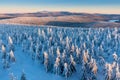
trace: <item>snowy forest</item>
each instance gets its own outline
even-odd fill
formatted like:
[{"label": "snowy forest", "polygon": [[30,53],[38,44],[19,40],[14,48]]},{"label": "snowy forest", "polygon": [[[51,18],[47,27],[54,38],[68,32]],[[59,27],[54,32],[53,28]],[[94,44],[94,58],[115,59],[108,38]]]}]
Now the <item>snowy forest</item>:
[{"label": "snowy forest", "polygon": [[[118,28],[78,28],[65,27],[41,26],[36,26],[14,25],[7,25],[4,24],[0,25],[0,80],[120,80],[120,29]],[[42,76],[39,72],[43,73],[44,77],[46,77],[45,79],[37,77],[38,76]],[[51,79],[50,77],[52,76],[47,76],[44,74],[52,75],[53,76],[57,76]],[[32,70],[35,72],[28,73],[30,72],[26,69]],[[33,74],[36,73],[37,75]],[[32,77],[34,76],[35,78]]]}]

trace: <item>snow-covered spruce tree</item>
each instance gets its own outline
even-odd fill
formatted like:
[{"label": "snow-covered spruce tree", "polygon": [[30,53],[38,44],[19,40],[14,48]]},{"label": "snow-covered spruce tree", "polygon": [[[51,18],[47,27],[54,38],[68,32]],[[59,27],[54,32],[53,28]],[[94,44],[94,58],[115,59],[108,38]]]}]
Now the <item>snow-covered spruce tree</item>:
[{"label": "snow-covered spruce tree", "polygon": [[62,73],[62,69],[61,71],[62,66],[61,62],[60,57],[57,57],[55,62],[54,65],[54,70],[53,68],[54,73],[58,75]]},{"label": "snow-covered spruce tree", "polygon": [[9,62],[6,60],[4,60],[3,65],[4,70],[5,69],[10,67]]},{"label": "snow-covered spruce tree", "polygon": [[45,31],[43,30],[41,31],[43,39],[45,39]]},{"label": "snow-covered spruce tree", "polygon": [[40,60],[40,52],[41,48],[39,44],[37,42],[36,47],[36,52],[35,50],[36,54],[35,58],[39,60]]},{"label": "snow-covered spruce tree", "polygon": [[86,43],[84,41],[83,46],[83,48],[86,49]]},{"label": "snow-covered spruce tree", "polygon": [[112,65],[108,63],[106,65],[107,72],[105,76],[105,80],[111,80],[112,78],[112,70],[113,72]]},{"label": "snow-covered spruce tree", "polygon": [[98,68],[96,64],[96,63],[95,59],[91,58],[93,57],[89,55],[88,52],[89,51],[85,51],[83,54],[83,72],[82,79],[85,80],[83,79],[88,80],[95,80],[96,78],[96,76]]},{"label": "snow-covered spruce tree", "polygon": [[27,80],[24,72],[23,71],[20,79],[21,80]]},{"label": "snow-covered spruce tree", "polygon": [[[103,57],[100,56],[98,62],[96,63],[100,66],[98,66],[99,72],[101,72],[101,74],[105,75],[106,71],[105,65],[105,61]],[[99,69],[100,68],[102,69]]]},{"label": "snow-covered spruce tree", "polygon": [[16,61],[14,54],[15,53],[11,50],[9,54],[9,61],[14,62]]},{"label": "snow-covered spruce tree", "polygon": [[65,50],[64,50],[62,54],[62,61],[61,61],[63,65],[66,61],[67,63],[67,56]]},{"label": "snow-covered spruce tree", "polygon": [[66,40],[66,48],[69,49],[69,37],[67,35]]},{"label": "snow-covered spruce tree", "polygon": [[57,46],[56,54],[57,52],[57,57],[60,57],[61,56],[59,48]]},{"label": "snow-covered spruce tree", "polygon": [[34,45],[33,40],[30,45],[30,51],[32,59],[33,60],[35,60],[35,52],[36,54],[35,43]]},{"label": "snow-covered spruce tree", "polygon": [[88,56],[88,51],[84,51],[83,56],[83,62],[85,65],[88,61],[89,55]]},{"label": "snow-covered spruce tree", "polygon": [[75,47],[73,43],[70,50],[70,54],[74,57],[78,56],[77,55],[75,51]]},{"label": "snow-covered spruce tree", "polygon": [[44,52],[44,65],[47,73],[51,68],[51,65],[49,60],[49,56],[47,52]]},{"label": "snow-covered spruce tree", "polygon": [[13,33],[13,38],[14,44],[18,45],[17,44],[17,34],[15,33]]},{"label": "snow-covered spruce tree", "polygon": [[120,68],[118,64],[117,63],[116,69],[116,73],[115,80],[120,80]]},{"label": "snow-covered spruce tree", "polygon": [[[31,53],[32,49],[31,51],[32,47],[32,42],[33,40],[31,35],[29,35],[27,39],[27,47],[28,51],[30,51]],[[26,44],[25,43],[25,45],[26,45]]]},{"label": "snow-covered spruce tree", "polygon": [[72,43],[71,50],[72,54],[73,53],[75,49],[75,47]]},{"label": "snow-covered spruce tree", "polygon": [[4,70],[5,69],[10,67],[8,62],[7,59],[7,54],[5,45],[2,45],[2,53],[3,65]]},{"label": "snow-covered spruce tree", "polygon": [[74,59],[72,55],[70,55],[70,62],[69,66],[70,70],[70,74],[74,73],[75,71],[76,73],[76,61],[75,63]]},{"label": "snow-covered spruce tree", "polygon": [[41,64],[44,64],[44,51],[45,53],[42,43],[40,47],[42,48],[40,48],[41,52],[40,50],[40,55],[39,60]]},{"label": "snow-covered spruce tree", "polygon": [[63,75],[65,76],[66,80],[67,80],[68,76],[69,78],[69,73],[68,64],[66,63],[64,63],[64,68]]},{"label": "snow-covered spruce tree", "polygon": [[9,47],[9,51],[12,51],[10,50],[14,51],[14,47],[12,38],[9,36],[8,39]]},{"label": "snow-covered spruce tree", "polygon": [[95,76],[97,73],[98,69],[95,59],[93,61],[93,66],[92,71],[94,74]]},{"label": "snow-covered spruce tree", "polygon": [[13,73],[9,73],[11,74],[8,76],[10,76],[10,80],[18,80],[16,76],[15,77]]},{"label": "snow-covered spruce tree", "polygon": [[77,45],[76,50],[76,55],[75,62],[78,64],[82,63],[82,58],[80,50]]},{"label": "snow-covered spruce tree", "polygon": [[60,67],[59,69],[60,63],[60,59],[61,58],[57,57],[54,65],[54,70],[53,70],[55,74],[59,75],[57,74],[61,73],[59,72],[60,70],[59,71]]},{"label": "snow-covered spruce tree", "polygon": [[38,30],[38,37],[40,37],[41,33],[40,27]]},{"label": "snow-covered spruce tree", "polygon": [[22,43],[22,51],[25,52],[27,51],[27,40],[24,39]]},{"label": "snow-covered spruce tree", "polygon": [[7,55],[5,45],[2,45],[2,59],[6,59]]},{"label": "snow-covered spruce tree", "polygon": [[113,57],[116,62],[118,60],[118,56],[117,56],[116,52],[114,52]]},{"label": "snow-covered spruce tree", "polygon": [[66,62],[65,50],[62,55],[62,57],[59,49],[58,46],[56,52],[57,56],[56,54],[56,59],[54,63],[54,65],[53,72],[58,75],[61,75],[63,71],[64,62]]}]

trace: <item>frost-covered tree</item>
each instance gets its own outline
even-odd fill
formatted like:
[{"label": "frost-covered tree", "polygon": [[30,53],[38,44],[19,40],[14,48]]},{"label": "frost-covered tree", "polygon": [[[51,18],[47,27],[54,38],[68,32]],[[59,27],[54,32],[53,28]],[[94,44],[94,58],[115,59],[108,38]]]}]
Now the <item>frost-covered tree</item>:
[{"label": "frost-covered tree", "polygon": [[98,68],[95,60],[94,59],[93,66],[92,70],[95,75],[97,74],[97,72]]},{"label": "frost-covered tree", "polygon": [[10,67],[9,62],[6,60],[4,60],[3,65],[4,70],[5,69]]},{"label": "frost-covered tree", "polygon": [[66,40],[66,48],[69,49],[69,37],[67,35]]},{"label": "frost-covered tree", "polygon": [[9,61],[15,62],[16,60],[14,54],[15,53],[11,50],[9,54]]},{"label": "frost-covered tree", "polygon": [[62,66],[60,57],[57,57],[54,64],[54,70],[53,70],[56,75],[57,73],[57,75],[61,73],[62,71],[61,72]]},{"label": "frost-covered tree", "polygon": [[63,65],[66,61],[67,63],[67,56],[65,50],[64,50],[62,54],[62,63]]},{"label": "frost-covered tree", "polygon": [[77,64],[83,63],[82,62],[82,56],[79,48],[77,46],[76,49],[76,56],[75,60]]},{"label": "frost-covered tree", "polygon": [[27,80],[24,72],[23,71],[20,79],[21,80]]},{"label": "frost-covered tree", "polygon": [[116,52],[114,52],[113,57],[116,62],[118,60],[118,56],[117,56]]},{"label": "frost-covered tree", "polygon": [[12,45],[13,43],[13,41],[11,37],[9,35],[8,40],[9,38],[9,44]]},{"label": "frost-covered tree", "polygon": [[38,35],[40,38],[41,32],[40,27],[38,30]]},{"label": "frost-covered tree", "polygon": [[116,73],[115,80],[120,80],[120,68],[118,64],[117,63],[116,69]]},{"label": "frost-covered tree", "polygon": [[35,44],[34,45],[33,41],[31,41],[30,48],[30,49],[32,60],[35,60],[35,55],[36,51]]},{"label": "frost-covered tree", "polygon": [[76,72],[76,61],[75,63],[74,59],[72,55],[70,55],[70,63],[69,66],[71,75],[73,72]]},{"label": "frost-covered tree", "polygon": [[113,69],[110,63],[109,65],[108,62],[106,65],[107,71],[106,75],[105,80],[111,80],[112,78],[112,73]]},{"label": "frost-covered tree", "polygon": [[49,56],[47,52],[44,52],[44,65],[47,73],[50,69],[51,67],[51,65],[49,60]]},{"label": "frost-covered tree", "polygon": [[14,47],[12,38],[11,37],[10,35],[8,38],[9,47],[9,51],[12,51],[10,50],[14,51]]},{"label": "frost-covered tree", "polygon": [[69,73],[68,64],[66,63],[64,63],[64,69],[63,74],[67,80],[68,76],[69,78]]},{"label": "frost-covered tree", "polygon": [[2,58],[5,59],[6,59],[7,55],[5,45],[2,45]]},{"label": "frost-covered tree", "polygon": [[10,80],[18,80],[16,76],[12,73],[10,73],[9,77],[10,75]]},{"label": "frost-covered tree", "polygon": [[58,47],[56,53],[57,53],[57,57],[60,57],[61,53],[60,55],[60,51]]},{"label": "frost-covered tree", "polygon": [[27,51],[27,40],[23,40],[22,45],[22,51],[25,52]]},{"label": "frost-covered tree", "polygon": [[72,44],[71,48],[71,52],[74,52],[75,48],[76,47]]},{"label": "frost-covered tree", "polygon": [[45,38],[45,31],[43,29],[42,31],[41,34],[42,32],[42,37]]},{"label": "frost-covered tree", "polygon": [[83,56],[83,61],[85,65],[88,61],[89,55],[88,56],[88,51],[84,51]]}]

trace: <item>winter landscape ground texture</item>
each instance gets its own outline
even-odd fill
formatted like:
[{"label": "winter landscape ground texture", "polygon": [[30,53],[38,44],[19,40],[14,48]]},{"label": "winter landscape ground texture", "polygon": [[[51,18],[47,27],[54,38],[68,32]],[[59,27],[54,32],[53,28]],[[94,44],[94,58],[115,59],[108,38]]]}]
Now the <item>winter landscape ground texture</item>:
[{"label": "winter landscape ground texture", "polygon": [[0,80],[120,80],[120,29],[118,28],[72,28],[45,26],[36,26],[14,25],[10,25],[1,24],[0,27]]}]

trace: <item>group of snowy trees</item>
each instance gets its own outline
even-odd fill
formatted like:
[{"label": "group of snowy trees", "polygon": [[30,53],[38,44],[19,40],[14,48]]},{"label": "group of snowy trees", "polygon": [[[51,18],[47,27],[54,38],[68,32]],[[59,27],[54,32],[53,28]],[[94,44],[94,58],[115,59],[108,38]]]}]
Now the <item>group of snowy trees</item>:
[{"label": "group of snowy trees", "polygon": [[[21,46],[24,53],[29,53],[29,55],[33,61],[37,61],[39,63],[43,64],[45,68],[45,71],[48,72],[54,73],[54,74],[63,76],[67,78],[71,76],[72,76],[73,73],[80,73],[77,75],[80,75],[80,79],[85,80],[95,80],[99,78],[102,80],[119,80],[120,78],[120,59],[119,55],[120,49],[120,30],[116,28],[101,28],[95,29],[91,28],[85,29],[87,28],[58,28],[52,27],[54,28],[44,27],[39,27],[41,28],[35,27],[13,27],[13,30],[6,29],[10,32],[5,35],[7,36],[9,45],[2,44],[1,49],[2,47],[2,52],[3,58],[5,61],[8,55],[9,57],[7,58],[11,60],[9,61],[14,61],[16,60],[14,54],[15,49],[14,46],[17,45]],[[11,36],[8,36],[6,35],[10,35]],[[4,37],[1,38],[4,39]],[[99,77],[102,76],[104,77]]]},{"label": "group of snowy trees", "polygon": [[19,79],[12,73],[10,73],[9,78],[10,76],[10,80],[23,80],[27,80],[26,76],[24,72],[22,72],[20,79]]},{"label": "group of snowy trees", "polygon": [[0,44],[1,48],[1,52],[2,58],[3,68],[9,68],[10,67],[10,63],[13,62],[15,62],[14,49],[13,41],[11,37],[9,36],[7,41],[8,45],[6,45],[2,40]]}]

